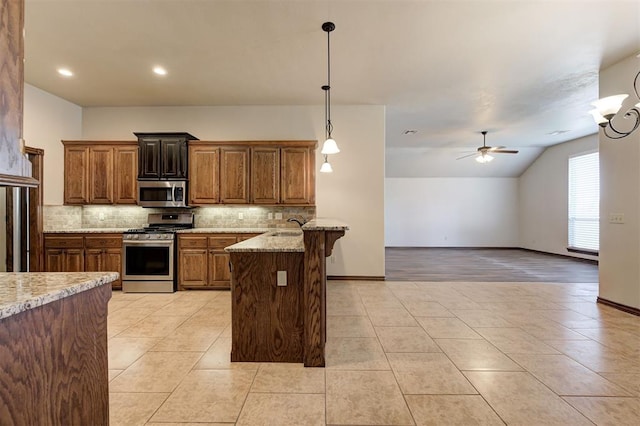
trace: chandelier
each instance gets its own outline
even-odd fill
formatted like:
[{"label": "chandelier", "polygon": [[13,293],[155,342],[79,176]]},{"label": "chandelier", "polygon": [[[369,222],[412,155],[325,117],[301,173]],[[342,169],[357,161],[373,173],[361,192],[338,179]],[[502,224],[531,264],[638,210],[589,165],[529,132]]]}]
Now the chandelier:
[{"label": "chandelier", "polygon": [[[621,94],[603,98],[592,103],[595,109],[589,111],[598,125],[603,128],[604,134],[611,139],[621,139],[628,136],[640,127],[640,102],[637,103],[623,114],[617,115],[621,108],[623,102],[630,96],[626,94]],[[640,97],[638,85],[640,76],[640,72],[634,77],[633,88],[635,93],[636,99],[640,101]]]}]

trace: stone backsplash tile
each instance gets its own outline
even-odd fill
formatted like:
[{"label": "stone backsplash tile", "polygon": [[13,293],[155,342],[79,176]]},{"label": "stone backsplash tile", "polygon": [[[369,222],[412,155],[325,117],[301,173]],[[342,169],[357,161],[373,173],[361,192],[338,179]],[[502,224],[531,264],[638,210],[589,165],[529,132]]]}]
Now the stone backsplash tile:
[{"label": "stone backsplash tile", "polygon": [[144,208],[136,206],[44,206],[44,230],[51,230],[89,228],[139,228],[147,225],[147,218],[149,213],[190,212],[194,213],[194,222],[196,227],[222,227],[235,228],[258,227],[297,227],[296,223],[286,222],[290,218],[299,218],[307,221],[316,217],[316,208],[312,207],[234,206],[201,207],[190,209],[164,209]]},{"label": "stone backsplash tile", "polygon": [[43,226],[44,230],[54,230],[77,229],[82,227],[82,212],[83,208],[80,206],[69,206],[43,205]]}]

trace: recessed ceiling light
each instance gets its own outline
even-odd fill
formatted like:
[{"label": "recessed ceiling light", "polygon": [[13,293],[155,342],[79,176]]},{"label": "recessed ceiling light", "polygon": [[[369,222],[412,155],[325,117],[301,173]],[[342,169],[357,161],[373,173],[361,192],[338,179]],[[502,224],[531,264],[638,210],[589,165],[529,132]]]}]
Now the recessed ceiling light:
[{"label": "recessed ceiling light", "polygon": [[153,68],[153,72],[158,75],[162,75],[161,76],[167,75],[167,73],[166,69],[160,66],[156,66]]},{"label": "recessed ceiling light", "polygon": [[60,68],[57,70],[59,74],[66,77],[70,77],[74,75],[72,71],[66,68]]},{"label": "recessed ceiling light", "polygon": [[417,133],[417,130],[406,130],[402,133],[405,135],[413,135]]}]

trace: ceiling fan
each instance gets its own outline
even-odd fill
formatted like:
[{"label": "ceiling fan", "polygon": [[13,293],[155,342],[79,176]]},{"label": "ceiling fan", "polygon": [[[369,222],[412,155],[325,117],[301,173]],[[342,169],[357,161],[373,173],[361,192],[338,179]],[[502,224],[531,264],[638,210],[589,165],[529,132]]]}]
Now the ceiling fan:
[{"label": "ceiling fan", "polygon": [[503,146],[494,147],[486,146],[486,137],[487,131],[482,131],[483,139],[483,146],[477,148],[476,152],[457,158],[457,160],[466,158],[477,155],[476,161],[480,163],[487,163],[493,160],[493,156],[489,155],[489,153],[516,154],[520,151],[514,150],[505,150]]}]

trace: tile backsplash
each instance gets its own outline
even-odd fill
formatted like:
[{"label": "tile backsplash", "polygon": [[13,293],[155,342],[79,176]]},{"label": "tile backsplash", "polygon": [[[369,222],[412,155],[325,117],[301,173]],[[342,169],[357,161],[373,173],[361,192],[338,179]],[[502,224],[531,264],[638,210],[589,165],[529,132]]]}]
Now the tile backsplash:
[{"label": "tile backsplash", "polygon": [[[87,228],[136,228],[146,226],[148,213],[159,213],[177,211],[169,209],[162,209],[144,208],[136,206],[43,206],[44,230],[57,230]],[[293,217],[309,220],[316,216],[316,207],[270,206],[216,206],[214,207],[200,207],[182,211],[189,211],[194,213],[194,219],[195,227],[220,228],[282,227],[293,227],[298,225],[286,221]]]}]

